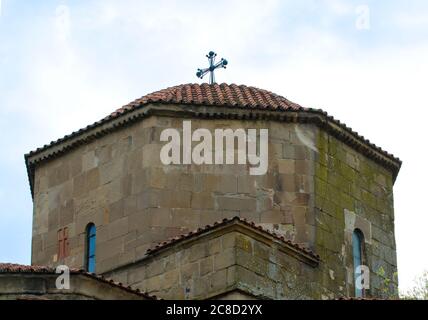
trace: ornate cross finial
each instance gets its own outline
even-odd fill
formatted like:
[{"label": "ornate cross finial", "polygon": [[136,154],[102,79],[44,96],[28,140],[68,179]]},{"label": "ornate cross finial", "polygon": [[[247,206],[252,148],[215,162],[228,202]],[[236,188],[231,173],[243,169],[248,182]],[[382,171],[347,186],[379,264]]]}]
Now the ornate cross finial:
[{"label": "ornate cross finial", "polygon": [[209,68],[203,69],[198,69],[197,74],[196,72],[197,77],[201,79],[210,71],[210,75],[209,84],[213,84],[215,83],[214,70],[220,67],[225,68],[228,63],[228,61],[222,58],[218,63],[215,63],[215,57],[218,55],[212,51],[211,50],[207,56],[210,65]]}]

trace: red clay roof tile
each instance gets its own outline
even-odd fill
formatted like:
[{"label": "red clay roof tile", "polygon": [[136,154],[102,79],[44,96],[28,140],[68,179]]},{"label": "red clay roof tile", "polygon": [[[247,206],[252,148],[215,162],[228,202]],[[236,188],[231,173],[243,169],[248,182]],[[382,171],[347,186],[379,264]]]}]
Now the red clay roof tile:
[{"label": "red clay roof tile", "polygon": [[162,249],[170,246],[184,240],[215,229],[219,227],[224,226],[231,223],[238,222],[242,223],[254,229],[260,230],[264,233],[269,235],[291,247],[317,260],[321,259],[318,255],[309,249],[303,246],[286,239],[282,236],[268,230],[260,226],[257,226],[254,222],[250,222],[247,220],[236,216],[232,218],[214,222],[213,224],[207,225],[205,227],[194,230],[182,235],[174,237],[162,242],[158,243],[154,247],[147,250],[147,254],[151,254]]},{"label": "red clay roof tile", "polygon": [[[62,144],[104,124],[121,116],[126,113],[152,103],[157,104],[172,104],[195,105],[219,106],[235,108],[247,108],[251,110],[296,111],[305,111],[312,114],[321,116],[332,123],[332,128],[337,125],[344,129],[348,133],[344,135],[349,139],[353,138],[369,147],[367,149],[355,141],[350,143],[370,157],[383,163],[388,162],[387,166],[393,169],[394,181],[401,165],[401,161],[381,148],[375,145],[344,124],[329,115],[325,112],[319,109],[305,108],[281,96],[266,90],[243,85],[227,84],[223,83],[210,85],[205,83],[203,84],[185,84],[172,87],[148,94],[118,109],[105,118],[62,138],[52,142],[25,155],[31,190],[33,195],[33,189],[34,169],[28,158]],[[44,156],[37,161],[42,161],[54,156],[58,155],[70,149],[69,145],[67,148],[60,148],[50,154]],[[92,138],[88,137],[76,142],[73,146],[90,140]],[[376,154],[375,150],[384,156],[389,160],[384,160]],[[321,127],[327,124],[322,122]]]},{"label": "red clay roof tile", "polygon": [[132,109],[150,103],[160,102],[162,103],[206,105],[210,106],[215,105],[221,105],[277,110],[275,109],[286,110],[307,110],[283,97],[266,90],[240,85],[233,84],[229,85],[225,84],[183,84],[158,91],[142,97],[114,111],[110,116],[114,117]]},{"label": "red clay roof tile", "polygon": [[[34,266],[24,265],[9,263],[0,263],[0,273],[37,273],[54,274],[56,273],[56,269],[52,267],[42,266]],[[147,294],[149,293],[142,292],[138,289],[133,289],[129,286],[125,286],[121,283],[113,280],[104,278],[102,275],[98,275],[94,273],[89,273],[84,270],[76,269],[70,269],[70,274],[80,274],[119,288],[139,295],[144,297],[148,299],[157,299],[157,297]]]}]

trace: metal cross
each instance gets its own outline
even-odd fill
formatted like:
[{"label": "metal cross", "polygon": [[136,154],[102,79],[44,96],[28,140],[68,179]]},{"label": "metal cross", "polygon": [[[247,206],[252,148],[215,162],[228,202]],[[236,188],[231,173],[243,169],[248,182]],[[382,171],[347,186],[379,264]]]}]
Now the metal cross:
[{"label": "metal cross", "polygon": [[198,69],[197,74],[196,72],[197,77],[201,79],[210,71],[210,75],[209,84],[214,84],[215,82],[215,78],[214,73],[215,69],[216,69],[220,67],[225,68],[228,63],[228,61],[222,58],[218,63],[215,63],[215,57],[218,55],[212,51],[210,51],[206,57],[208,58],[210,64],[209,68],[203,69]]}]

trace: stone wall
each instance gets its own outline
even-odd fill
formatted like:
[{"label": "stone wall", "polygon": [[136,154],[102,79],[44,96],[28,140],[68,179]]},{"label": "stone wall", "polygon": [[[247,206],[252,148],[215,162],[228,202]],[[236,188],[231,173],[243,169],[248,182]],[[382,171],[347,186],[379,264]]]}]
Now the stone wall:
[{"label": "stone wall", "polygon": [[70,289],[56,289],[56,280],[59,274],[38,273],[22,272],[20,273],[0,273],[0,300],[146,300],[146,298],[134,292],[113,286],[108,283],[102,282],[84,275],[71,274],[70,279]]},{"label": "stone wall", "polygon": [[207,232],[173,244],[159,251],[150,254],[135,264],[121,267],[105,275],[164,299],[207,299],[220,297],[226,299],[242,294],[247,298],[270,299],[319,299],[323,290],[316,281],[317,261],[308,257],[267,234],[243,225],[239,221]]},{"label": "stone wall", "polygon": [[385,286],[382,278],[377,274],[385,271],[385,278],[394,279],[394,274],[397,270],[396,251],[394,231],[393,188],[392,174],[381,166],[319,129],[317,135],[317,146],[319,151],[315,163],[315,217],[317,228],[315,251],[321,256],[325,266],[323,284],[333,292],[338,290],[348,296],[354,296],[353,256],[352,251],[352,234],[356,227],[363,232],[365,241],[364,263],[371,269],[369,294],[379,297],[396,296],[393,285]]},{"label": "stone wall", "polygon": [[[152,116],[131,126],[120,129],[36,167],[35,178],[32,264],[54,265],[60,262],[78,268],[84,267],[85,229],[88,223],[93,222],[97,228],[97,272],[102,273],[115,267],[144,257],[146,250],[155,243],[218,220],[235,216],[246,218],[276,231],[297,242],[313,245],[315,239],[314,225],[311,221],[314,186],[312,178],[314,151],[306,145],[306,140],[314,141],[313,127],[288,123],[260,121],[210,120],[192,120],[192,129],[207,128],[213,132],[217,128],[244,128],[269,129],[269,172],[262,176],[250,176],[247,165],[176,165],[164,166],[159,160],[160,150],[165,143],[160,141],[160,132],[166,128],[182,129],[182,118]],[[57,230],[68,226],[70,256],[63,261],[59,261],[57,254],[58,249]]]},{"label": "stone wall", "polygon": [[[44,162],[36,167],[34,185],[34,213],[32,263],[40,265],[66,264],[72,267],[83,268],[85,259],[85,228],[91,221],[97,226],[96,273],[103,273],[123,265],[146,258],[146,252],[153,244],[224,218],[240,216],[281,234],[288,239],[308,246],[321,256],[321,263],[312,276],[319,285],[317,298],[332,298],[342,295],[353,295],[352,231],[357,227],[364,232],[367,264],[371,270],[371,295],[381,295],[382,278],[375,274],[383,268],[387,278],[392,278],[396,268],[392,182],[392,173],[314,125],[260,120],[192,120],[192,129],[207,128],[212,132],[217,128],[269,129],[269,170],[264,176],[249,176],[247,165],[163,165],[159,158],[161,148],[160,135],[164,128],[182,128],[183,119],[170,116],[151,116],[72,150],[55,159]],[[58,229],[68,227],[70,256],[63,260],[58,259]],[[280,297],[276,292],[272,297]]]}]

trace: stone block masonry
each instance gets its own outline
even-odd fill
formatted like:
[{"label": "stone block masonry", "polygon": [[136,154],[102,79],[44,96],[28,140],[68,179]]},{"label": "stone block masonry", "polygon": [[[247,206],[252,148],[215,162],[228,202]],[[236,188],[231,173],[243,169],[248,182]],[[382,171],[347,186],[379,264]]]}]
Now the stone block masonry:
[{"label": "stone block masonry", "polygon": [[[213,132],[218,128],[269,129],[268,167],[266,175],[254,176],[248,175],[248,164],[218,165],[174,164],[166,166],[160,161],[160,152],[165,143],[160,140],[161,132],[166,128],[182,129],[185,118],[173,112],[182,107],[164,106],[169,112],[152,115],[68,150],[60,156],[36,164],[34,179],[34,211],[32,263],[39,265],[65,264],[77,268],[85,267],[85,231],[88,223],[95,223],[97,230],[96,273],[113,273],[124,283],[134,283],[164,297],[185,299],[190,298],[222,297],[227,290],[231,297],[245,291],[248,297],[291,298],[331,298],[354,295],[352,233],[356,227],[364,233],[365,246],[364,261],[371,270],[371,287],[367,294],[382,297],[382,278],[376,273],[381,267],[389,279],[396,271],[393,200],[393,181],[397,172],[339,137],[341,132],[335,134],[315,124],[257,119],[192,118],[192,129],[203,128]],[[166,252],[148,256],[147,251],[158,243],[222,219],[236,216],[245,218],[296,243],[307,246],[320,255],[320,262],[315,268],[291,255],[283,257],[276,244],[270,245],[247,234],[219,235],[215,238],[183,248],[159,260]],[[68,229],[69,255],[63,259],[58,256],[58,229]]]},{"label": "stone block masonry", "polygon": [[[339,288],[348,296],[353,296],[354,290],[352,242],[352,233],[357,227],[364,235],[365,245],[364,262],[370,269],[371,284],[368,294],[377,297],[397,297],[397,292],[391,287],[385,292],[379,274],[380,266],[386,271],[385,278],[394,279],[397,271],[396,250],[394,235],[393,186],[393,178],[391,172],[342,143],[335,138],[320,130],[317,134],[317,146],[319,151],[316,158],[314,179],[315,185],[315,221],[317,226],[315,237],[315,250],[325,262],[326,268],[331,269],[320,272],[326,275],[331,274],[331,278],[340,279]],[[391,254],[385,255],[386,251]]]},{"label": "stone block masonry", "polygon": [[[192,120],[192,128],[205,128],[213,132],[219,128],[268,129],[270,133],[268,173],[260,176],[249,176],[247,164],[203,165],[163,165],[160,160],[160,150],[165,143],[160,141],[161,132],[166,128],[182,129],[182,118],[153,116],[113,132],[90,143],[74,149],[60,157],[38,165],[35,171],[33,244],[32,263],[47,265],[62,263],[79,268],[84,268],[85,232],[88,223],[94,223],[97,228],[97,272],[102,273],[124,263],[130,263],[143,257],[146,249],[157,242],[207,224],[238,215],[284,235],[288,239],[312,246],[313,242],[307,235],[313,233],[310,215],[312,211],[310,205],[314,200],[312,151],[292,135],[297,124],[285,124],[264,121],[212,120]],[[57,256],[57,239],[53,236],[57,229],[68,227],[71,255],[60,262]],[[303,127],[311,138],[314,128],[308,125]]]},{"label": "stone block masonry", "polygon": [[303,252],[298,251],[292,246],[254,227],[249,226],[237,220],[233,220],[222,225],[212,227],[201,233],[180,241],[176,240],[167,245],[149,253],[146,257],[130,265],[117,268],[104,275],[117,279],[149,293],[165,299],[204,299],[230,297],[239,292],[241,297],[252,298],[277,299],[317,299],[321,298],[320,292],[328,291],[317,284],[313,275],[318,263],[317,259]]}]

